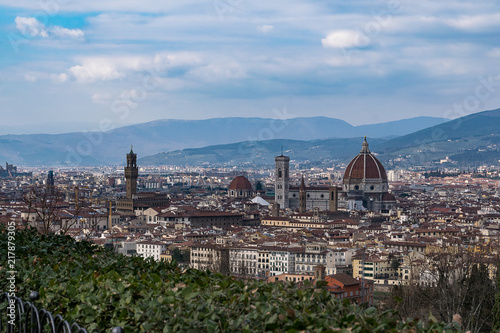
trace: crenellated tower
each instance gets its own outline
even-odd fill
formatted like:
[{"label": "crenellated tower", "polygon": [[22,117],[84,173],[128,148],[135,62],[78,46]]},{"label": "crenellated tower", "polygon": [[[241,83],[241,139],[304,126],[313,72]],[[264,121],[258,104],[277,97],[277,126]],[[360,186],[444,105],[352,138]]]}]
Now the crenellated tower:
[{"label": "crenellated tower", "polygon": [[126,180],[126,195],[127,199],[132,199],[137,192],[137,186],[138,170],[136,162],[137,160],[137,155],[133,151],[132,146],[129,154],[127,154],[127,165],[124,169],[125,176]]}]

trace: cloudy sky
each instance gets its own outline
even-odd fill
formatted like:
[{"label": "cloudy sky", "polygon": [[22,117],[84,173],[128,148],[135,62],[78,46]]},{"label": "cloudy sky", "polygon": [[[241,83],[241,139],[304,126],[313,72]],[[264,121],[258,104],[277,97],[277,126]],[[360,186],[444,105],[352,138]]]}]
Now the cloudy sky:
[{"label": "cloudy sky", "polygon": [[479,111],[500,107],[500,5],[498,1],[373,0],[347,1],[284,0],[266,1],[226,0],[138,1],[134,0],[0,0],[1,57],[0,62],[0,100],[2,104],[2,126],[43,126],[50,122],[65,123],[73,130],[71,122],[79,122],[88,130],[96,129],[104,122],[113,126],[168,118],[183,119],[200,119],[235,116],[248,117],[273,117],[328,116],[342,119],[354,125],[382,122],[425,115],[452,118]]}]

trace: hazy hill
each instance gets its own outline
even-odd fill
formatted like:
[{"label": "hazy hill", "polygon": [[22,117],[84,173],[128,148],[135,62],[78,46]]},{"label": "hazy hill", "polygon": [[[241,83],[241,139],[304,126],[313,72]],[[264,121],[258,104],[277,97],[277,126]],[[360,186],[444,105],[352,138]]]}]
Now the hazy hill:
[{"label": "hazy hill", "polygon": [[[259,165],[270,165],[274,164],[274,158],[281,153],[281,146],[284,146],[284,154],[288,156],[297,163],[307,163],[312,165],[326,161],[329,162],[337,162],[354,157],[361,149],[363,138],[315,140],[311,141],[289,140],[279,140],[279,139],[254,142],[249,141],[231,144],[210,146],[202,148],[188,149],[162,153],[139,159],[138,164],[145,165],[201,165],[204,163],[209,163],[235,165],[250,164]],[[371,139],[370,142],[375,144],[383,142],[383,139]]]},{"label": "hazy hill", "polygon": [[404,158],[402,164],[426,164],[449,156],[451,160],[455,161],[464,166],[475,166],[486,163],[491,164],[497,164],[500,157],[500,109],[473,114],[412,133],[380,144],[376,146],[382,160],[388,161],[394,159]]},{"label": "hazy hill", "polygon": [[74,164],[90,165],[95,164],[121,164],[132,143],[139,157],[186,148],[194,148],[245,141],[255,141],[281,139],[309,140],[331,138],[350,138],[365,135],[372,137],[387,137],[409,133],[427,127],[429,123],[436,124],[442,123],[445,119],[440,118],[420,117],[381,124],[359,126],[355,127],[342,120],[324,117],[311,117],[282,120],[261,118],[219,118],[203,120],[161,120],[114,129],[104,133],[100,132],[51,134],[0,135],[0,161],[23,165],[41,165]]},{"label": "hazy hill", "polygon": [[[444,123],[394,139],[388,140],[369,138],[370,148],[387,167],[402,166],[406,167],[418,165],[433,166],[447,155],[457,167],[472,167],[484,164],[498,164],[500,157],[500,109],[475,114]],[[347,139],[333,139],[304,141],[298,140],[283,140],[277,139],[258,142],[247,141],[233,144],[210,146],[202,148],[180,150],[162,153],[141,159],[139,163],[154,165],[162,164],[185,165],[200,165],[204,163],[233,164],[243,164],[247,163],[273,165],[274,157],[280,153],[280,145],[284,145],[286,154],[299,163],[344,162],[347,162],[359,152],[361,145],[362,137]],[[382,131],[386,124],[378,124],[364,130]]]},{"label": "hazy hill", "polygon": [[406,119],[370,125],[362,125],[355,128],[358,135],[379,138],[390,136],[402,136],[411,133],[449,121],[449,119],[432,117],[415,117],[417,118]]}]

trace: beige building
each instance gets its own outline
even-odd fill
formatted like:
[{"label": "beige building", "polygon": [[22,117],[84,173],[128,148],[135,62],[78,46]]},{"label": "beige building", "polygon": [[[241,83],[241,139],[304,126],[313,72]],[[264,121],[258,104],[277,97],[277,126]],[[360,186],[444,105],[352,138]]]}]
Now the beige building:
[{"label": "beige building", "polygon": [[392,265],[392,259],[370,258],[366,258],[364,262],[361,258],[356,258],[352,260],[353,270],[353,277],[357,279],[363,278],[370,280],[393,280],[397,278],[397,272]]},{"label": "beige building", "polygon": [[219,272],[223,274],[229,274],[230,270],[229,261],[229,249],[224,246],[213,244],[196,244],[190,247],[190,267],[194,269],[203,270],[209,270],[215,272]]}]

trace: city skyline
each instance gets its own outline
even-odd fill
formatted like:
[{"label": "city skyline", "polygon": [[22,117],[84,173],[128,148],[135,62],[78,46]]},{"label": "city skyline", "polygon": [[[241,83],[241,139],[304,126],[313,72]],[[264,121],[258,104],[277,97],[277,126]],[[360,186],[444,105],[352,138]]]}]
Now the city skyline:
[{"label": "city skyline", "polygon": [[455,118],[483,110],[496,109],[500,103],[497,91],[500,79],[496,69],[500,51],[496,44],[496,32],[500,24],[498,6],[488,1],[469,3],[454,1],[443,2],[381,1],[350,4],[296,1],[290,2],[254,3],[243,1],[194,1],[164,4],[106,1],[78,3],[53,0],[45,2],[1,1],[0,27],[2,31],[0,73],[4,79],[0,88],[0,97],[4,106],[4,125],[34,125],[49,122],[82,122],[87,130],[96,130],[101,119],[110,119],[116,127],[160,119],[203,119],[219,117],[273,117],[273,110],[286,111],[289,118],[315,115],[342,119],[354,125],[370,124],[421,116]]}]

